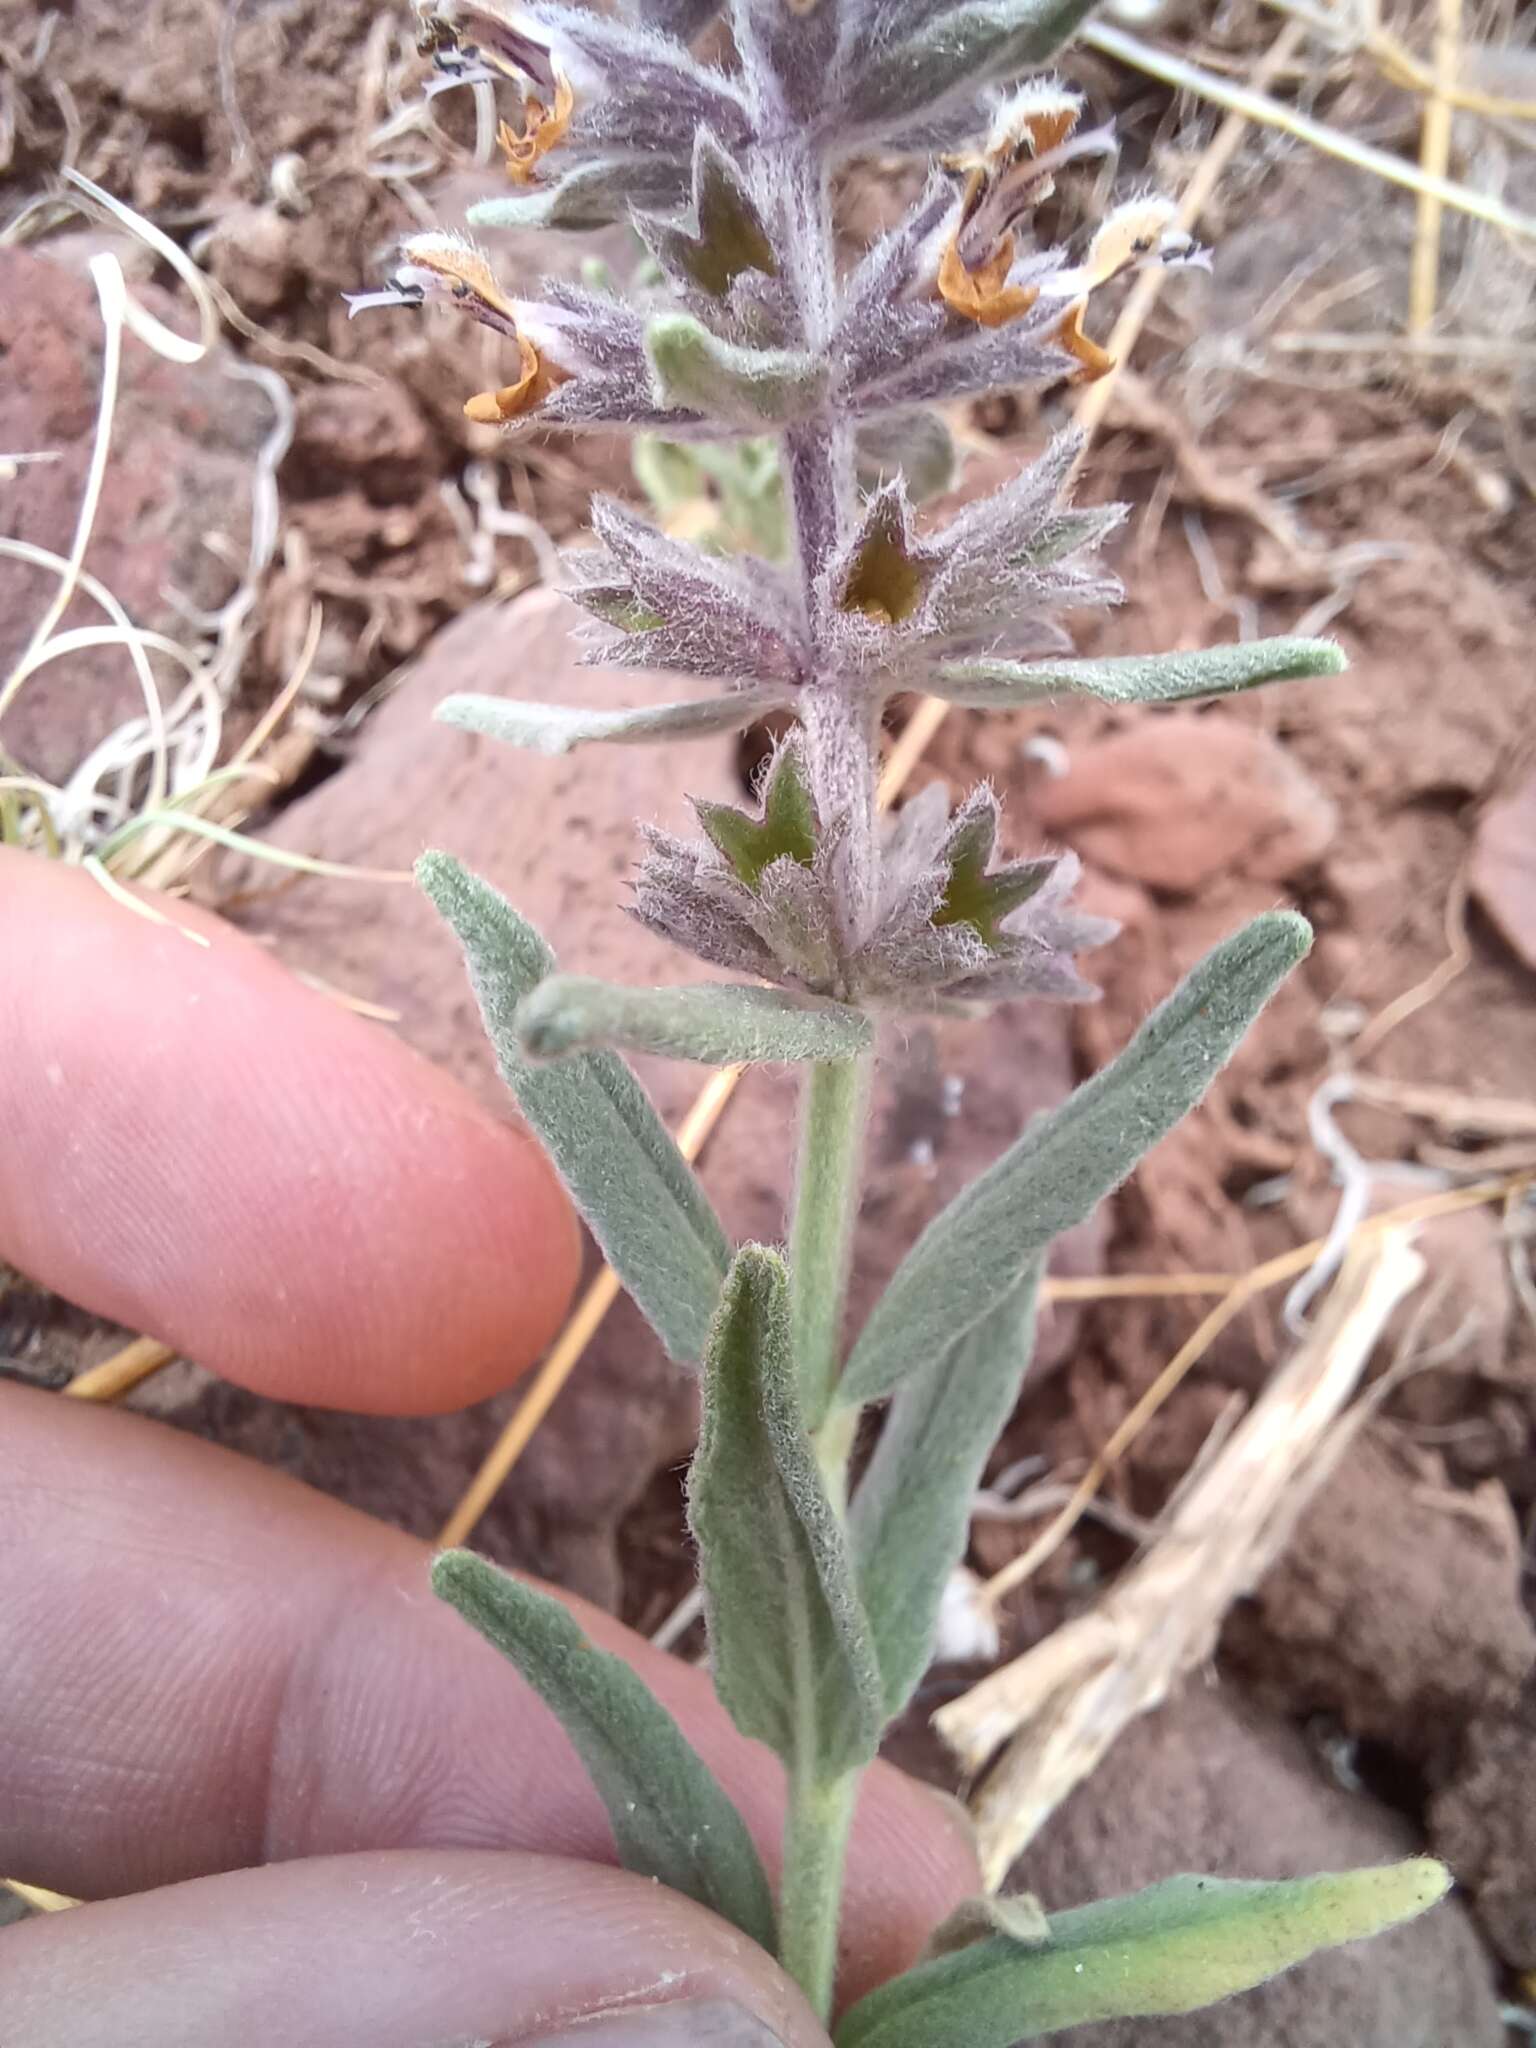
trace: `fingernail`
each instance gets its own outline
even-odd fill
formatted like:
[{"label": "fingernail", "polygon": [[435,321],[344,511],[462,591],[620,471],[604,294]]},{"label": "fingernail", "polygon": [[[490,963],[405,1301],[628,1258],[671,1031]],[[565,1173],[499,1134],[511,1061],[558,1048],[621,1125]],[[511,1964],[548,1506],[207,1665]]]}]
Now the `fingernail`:
[{"label": "fingernail", "polygon": [[570,2020],[558,2029],[500,2039],[489,2048],[685,2048],[777,2048],[782,2048],[778,2037],[760,2017],[731,2000],[675,2000],[668,2003],[610,2009]]}]

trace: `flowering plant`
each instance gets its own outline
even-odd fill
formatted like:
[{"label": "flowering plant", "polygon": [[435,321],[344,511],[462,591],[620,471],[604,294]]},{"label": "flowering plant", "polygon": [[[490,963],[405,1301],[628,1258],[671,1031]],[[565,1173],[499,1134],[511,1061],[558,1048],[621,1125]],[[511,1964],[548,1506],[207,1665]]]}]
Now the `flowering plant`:
[{"label": "flowering plant", "polygon": [[[1044,387],[1102,376],[1111,359],[1089,332],[1095,291],[1135,265],[1202,262],[1164,199],[1135,196],[1107,214],[1079,262],[1031,237],[1035,209],[1069,167],[1114,147],[1056,79],[1018,76],[1049,60],[1086,10],[1085,0],[730,0],[728,69],[691,54],[715,0],[632,0],[619,16],[538,0],[421,0],[422,42],[446,83],[489,83],[507,102],[500,137],[512,191],[473,210],[478,227],[633,225],[648,255],[627,293],[555,282],[513,297],[477,246],[453,233],[415,235],[372,306],[447,302],[503,338],[508,381],[466,403],[468,416],[512,430],[625,428],[679,445],[777,442],[786,508],[784,560],[722,558],[599,497],[591,545],[567,557],[569,594],[594,618],[590,661],[705,679],[706,691],[618,712],[457,695],[440,708],[449,723],[543,752],[739,729],[771,712],[791,715],[749,809],[699,801],[697,839],[648,831],[634,910],[647,925],[735,979],[639,990],[560,973],[546,944],[492,888],[440,853],[421,861],[421,881],[459,936],[503,1073],[615,1270],[674,1359],[701,1363],[704,1420],[689,1487],[716,1688],[738,1728],[783,1760],[789,1797],[777,1898],[742,1820],[662,1705],[626,1665],[589,1644],[561,1604],[462,1551],[439,1559],[434,1582],[557,1712],[607,1804],[621,1861],[701,1901],[778,1955],[824,2017],[834,2009],[841,1866],[859,1778],[926,1668],[944,1585],[965,1547],[968,1503],[1027,1366],[1038,1285],[1053,1238],[1082,1220],[1193,1105],[1311,940],[1299,916],[1263,915],[1218,945],[1107,1068],[1025,1133],[921,1235],[849,1349],[841,1331],[869,1073],[881,1026],[907,1012],[1092,997],[1076,959],[1113,929],[1074,907],[1071,856],[1001,857],[995,796],[927,790],[886,822],[875,803],[879,732],[892,693],[918,691],[992,710],[1078,693],[1117,703],[1179,701],[1343,666],[1331,643],[1285,639],[1159,659],[1074,660],[1056,615],[1118,596],[1097,555],[1121,508],[1073,509],[1066,492],[1079,444],[1068,432],[1011,483],[933,528],[913,504],[951,468],[937,402],[1006,386]],[[1446,1873],[1423,1861],[1282,1885],[1186,1878],[1047,1918],[1031,1900],[983,1901],[937,1931],[926,1959],[843,2016],[844,2048],[998,2048],[1094,2018],[1186,2010],[1252,1984],[1316,1949],[1394,1923],[1441,1895]],[[621,1057],[634,1050],[712,1062],[789,1061],[805,1065],[800,1157],[786,1250],[730,1246],[705,1193]],[[929,158],[929,176],[899,222],[852,265],[840,265],[829,189],[842,162],[873,150]],[[875,1449],[850,1500],[850,1455],[862,1416],[888,1403]]]}]

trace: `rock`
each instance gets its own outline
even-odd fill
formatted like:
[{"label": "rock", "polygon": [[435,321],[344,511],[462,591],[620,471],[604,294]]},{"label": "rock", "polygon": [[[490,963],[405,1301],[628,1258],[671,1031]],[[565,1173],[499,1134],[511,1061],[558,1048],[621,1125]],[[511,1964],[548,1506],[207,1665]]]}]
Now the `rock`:
[{"label": "rock", "polygon": [[1280,882],[1315,862],[1332,841],[1337,817],[1332,801],[1279,743],[1259,729],[1218,715],[1171,714],[1148,719],[1074,753],[1065,776],[1042,782],[1034,798],[1040,823],[1094,862],[1120,876],[1184,894],[1233,875],[1253,881]]},{"label": "rock", "polygon": [[396,472],[415,479],[429,457],[428,435],[421,417],[405,390],[397,383],[383,380],[372,386],[336,383],[304,390],[297,403],[293,446],[286,468],[303,472],[310,488],[333,488],[362,475],[375,495],[386,493]]},{"label": "rock", "polygon": [[[594,748],[554,761],[435,725],[434,704],[452,690],[514,691],[547,699],[613,705],[679,689],[677,680],[576,668],[566,601],[538,591],[505,608],[486,607],[454,623],[363,726],[355,752],[337,774],[284,811],[266,835],[277,844],[338,861],[404,869],[426,843],[439,842],[508,891],[574,969],[634,983],[706,978],[709,970],[666,946],[621,912],[639,818],[676,828],[688,822],[684,791],[740,793],[733,745],[717,739],[666,749]],[[856,1251],[852,1319],[866,1314],[876,1287],[932,1214],[1073,1081],[1069,1013],[1040,1004],[1005,1009],[983,1024],[923,1020],[887,1037],[873,1110],[871,1179]],[[693,1379],[667,1362],[631,1305],[622,1301],[611,1313],[476,1536],[489,1550],[614,1606],[620,1585],[613,1532],[656,1470],[689,1454],[696,1421]],[[268,873],[241,869],[240,888],[254,899],[247,916],[295,968],[398,1014],[402,1035],[491,1103],[509,1111],[453,939],[418,892],[339,882],[273,883]],[[399,1525],[430,1534],[444,1519],[518,1396],[515,1392],[466,1415],[401,1422],[280,1409],[182,1368],[147,1387],[142,1398],[179,1422],[297,1473]],[[779,1238],[794,1164],[794,1078],[784,1069],[756,1069],[745,1078],[703,1160],[702,1174],[733,1237]],[[696,1065],[638,1062],[662,1113],[676,1126],[707,1075]],[[1066,1240],[1058,1257],[1067,1272],[1096,1271],[1102,1239],[1097,1221]],[[1045,1319],[1035,1377],[1065,1354],[1077,1317],[1061,1313]]]},{"label": "rock", "polygon": [[[1062,1805],[1009,1878],[1010,1887],[1034,1891],[1049,1912],[1129,1891],[1186,1870],[1228,1877],[1289,1877],[1396,1860],[1422,1848],[1407,1824],[1381,1806],[1328,1780],[1295,1732],[1242,1708],[1228,1693],[1190,1684],[1173,1702],[1129,1727],[1096,1770]],[[1173,2018],[1119,2021],[1066,2030],[1052,2038],[1068,2048],[1309,2048],[1499,2048],[1504,2039],[1491,1971],[1463,1907],[1452,1897],[1406,1928],[1310,1960],[1255,1991],[1200,2013]]]},{"label": "rock", "polygon": [[1536,1633],[1522,1606],[1520,1535],[1500,1487],[1465,1496],[1436,1485],[1377,1437],[1360,1439],[1305,1513],[1286,1553],[1229,1623],[1223,1648],[1269,1702],[1294,1718],[1321,1712],[1336,1716],[1350,1735],[1384,1746],[1413,1765],[1435,1786],[1459,1768],[1463,1739],[1474,1720],[1511,1712],[1536,1662]]},{"label": "rock", "polygon": [[1513,793],[1489,806],[1479,822],[1471,854],[1470,879],[1471,890],[1506,942],[1528,968],[1536,969],[1536,777],[1535,773],[1520,784]]},{"label": "rock", "polygon": [[1513,1714],[1483,1718],[1468,1732],[1459,1773],[1431,1802],[1429,1813],[1432,1844],[1475,1898],[1478,1919],[1495,1950],[1512,1969],[1526,1974],[1536,1971],[1536,1898],[1529,1876],[1536,1863],[1536,1803],[1530,1792],[1536,1781],[1536,1686],[1528,1684]]},{"label": "rock", "polygon": [[[221,347],[192,367],[171,363],[125,335],[120,394],[111,447],[85,567],[114,593],[136,625],[175,634],[180,623],[169,594],[178,590],[197,608],[215,609],[234,592],[237,574],[208,544],[215,537],[238,559],[247,547],[253,458],[272,426],[272,402],[256,383],[232,374],[234,358]],[[71,267],[66,244],[60,256],[14,247],[0,249],[0,450],[54,454],[59,459],[24,466],[0,485],[0,527],[11,537],[68,555],[91,456],[100,389],[103,331],[94,287]],[[3,745],[27,770],[61,782],[116,725],[142,711],[142,694],[126,653],[110,648],[82,652],[37,673],[5,713]],[[56,586],[51,573],[0,557],[0,675],[17,659]],[[186,304],[137,282],[135,293],[167,326],[187,328]],[[77,596],[60,627],[101,624],[96,603]]]}]

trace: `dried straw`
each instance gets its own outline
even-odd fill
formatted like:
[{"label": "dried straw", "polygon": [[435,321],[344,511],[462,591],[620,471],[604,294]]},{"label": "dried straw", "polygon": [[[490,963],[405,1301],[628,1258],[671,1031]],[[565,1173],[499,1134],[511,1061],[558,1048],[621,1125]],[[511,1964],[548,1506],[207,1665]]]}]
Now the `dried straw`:
[{"label": "dried straw", "polygon": [[1209,1656],[1229,1606],[1253,1587],[1285,1545],[1303,1508],[1333,1467],[1365,1408],[1344,1414],[1390,1314],[1423,1277],[1424,1264],[1401,1229],[1374,1233],[1356,1244],[1316,1326],[1215,1456],[1191,1476],[1150,1548],[1095,1607],[934,1715],[935,1726],[969,1772],[980,1770],[1004,1742],[1008,1747],[972,1804],[985,1884],[995,1890],[1046,1818],[1090,1771],[1129,1722],[1162,1701],[1182,1676]]},{"label": "dried straw", "polygon": [[[1449,165],[1453,111],[1447,92],[1455,87],[1460,66],[1461,0],[1438,0],[1434,85],[1426,100],[1422,119],[1420,167],[1428,179],[1443,185]],[[1443,206],[1438,192],[1426,189],[1419,194],[1417,226],[1411,261],[1408,334],[1423,334],[1433,322],[1437,301]]]}]

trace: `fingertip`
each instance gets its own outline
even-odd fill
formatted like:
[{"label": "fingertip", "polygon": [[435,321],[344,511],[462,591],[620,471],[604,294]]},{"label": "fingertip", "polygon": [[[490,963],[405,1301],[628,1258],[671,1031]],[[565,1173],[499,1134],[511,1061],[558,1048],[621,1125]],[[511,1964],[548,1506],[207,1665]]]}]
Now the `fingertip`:
[{"label": "fingertip", "polygon": [[515,1381],[558,1329],[580,1271],[578,1229],[551,1167],[528,1135],[486,1113],[466,1092],[393,1036],[297,981],[249,938],[178,903],[165,912],[210,938],[206,949],[109,901],[81,871],[0,851],[0,956],[29,963],[27,974],[0,976],[0,1255],[70,1300],[170,1344],[224,1377],[276,1397],[373,1412],[428,1413],[464,1406]]},{"label": "fingertip", "polygon": [[154,2041],[158,2048],[207,2048],[208,2043],[262,2040],[303,2048],[443,2048],[446,2043],[605,2044],[605,2048],[677,2048],[710,2041],[720,2048],[828,2048],[826,2036],[794,1986],[764,1951],[694,1903],[628,1872],[513,1852],[416,1851],[364,1853],[273,1864],[74,1909],[12,1933],[6,2009],[22,2040],[55,2043]]}]

